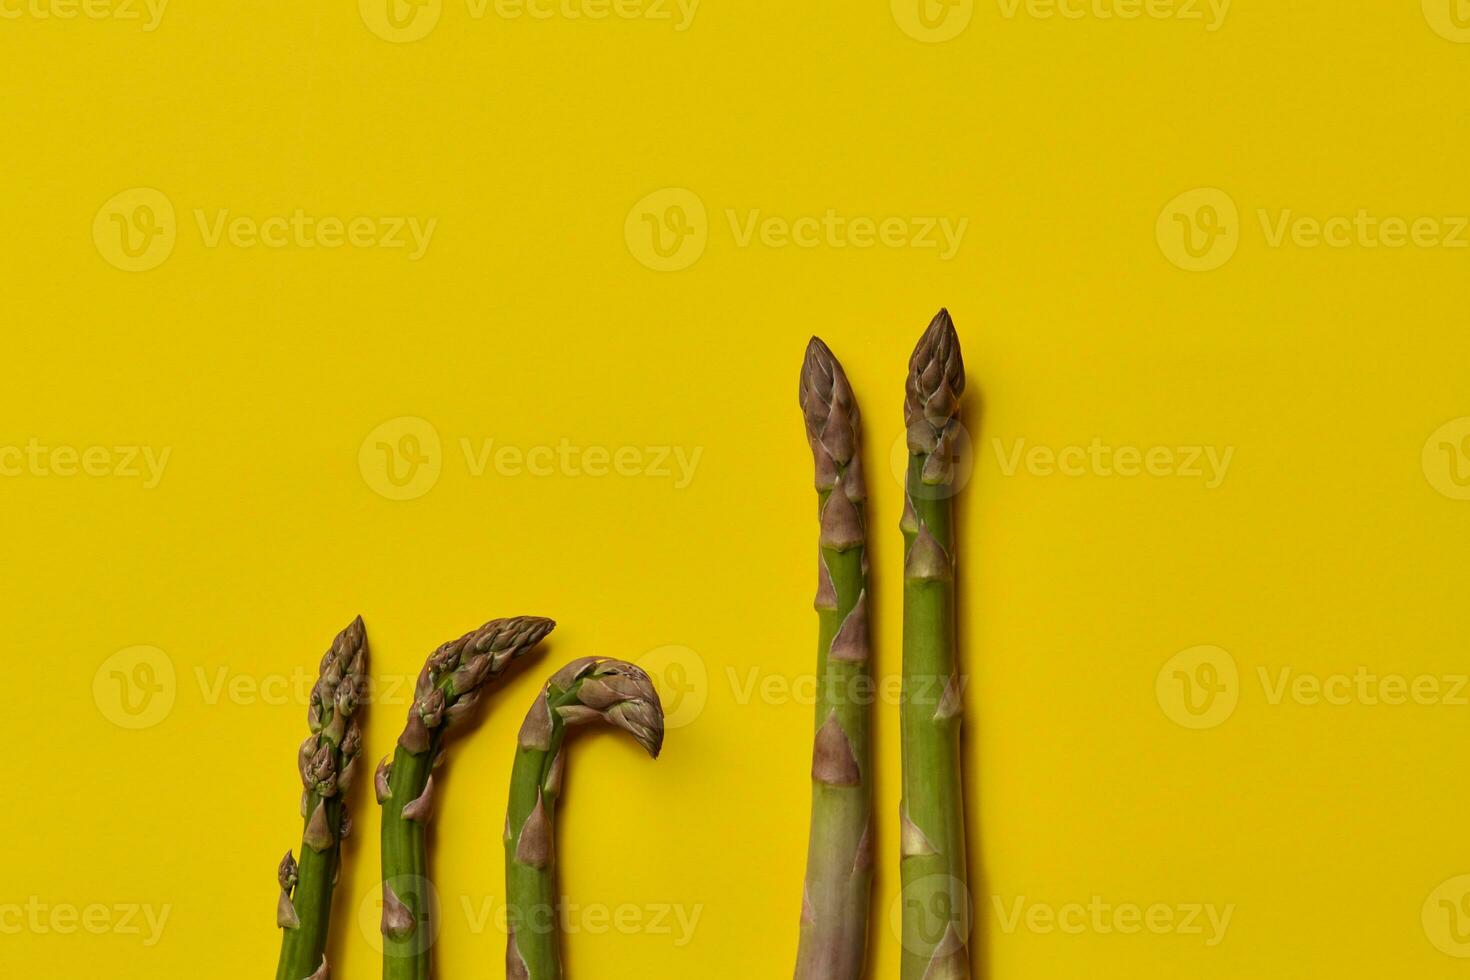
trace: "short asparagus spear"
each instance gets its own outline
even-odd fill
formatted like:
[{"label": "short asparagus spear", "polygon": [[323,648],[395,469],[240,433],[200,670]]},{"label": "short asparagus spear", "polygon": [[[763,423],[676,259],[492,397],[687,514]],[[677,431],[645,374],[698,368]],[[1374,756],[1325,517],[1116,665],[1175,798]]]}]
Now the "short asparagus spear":
[{"label": "short asparagus spear", "polygon": [[652,683],[644,670],[622,661],[590,657],[575,660],[553,675],[530,709],[520,731],[512,775],[504,840],[506,857],[508,919],[507,980],[561,980],[554,861],[554,818],[564,770],[564,740],[568,726],[600,721],[626,730],[656,759],[662,744],[664,728],[662,708]]},{"label": "short asparagus spear", "polygon": [[442,760],[445,738],[469,715],[488,684],[500,676],[514,660],[528,652],[555,627],[553,621],[535,616],[494,620],[436,649],[424,666],[416,683],[415,698],[391,763],[385,758],[379,765],[375,778],[375,793],[382,810],[383,977],[387,980],[428,980],[433,933],[426,848],[426,826],[432,814],[434,794],[433,771]]},{"label": "short asparagus spear", "polygon": [[300,745],[298,767],[303,784],[301,808],[305,826],[299,863],[289,851],[277,869],[281,888],[276,919],[284,935],[276,980],[327,980],[329,970],[325,956],[331,916],[332,896],[340,865],[342,840],[347,836],[351,825],[342,803],[351,785],[362,743],[358,714],[367,679],[368,643],[360,616],[339,633],[320,662],[319,677],[312,690],[308,710],[309,737]]},{"label": "short asparagus spear", "polygon": [[901,524],[905,545],[901,734],[902,764],[901,842],[902,926],[901,977],[905,980],[964,980],[969,977],[968,936],[970,909],[967,886],[960,755],[961,683],[955,648],[955,540],[953,530],[954,456],[960,435],[959,406],[965,380],[958,339],[947,310],[941,310],[923,335],[910,360],[905,404],[908,450],[905,508]]},{"label": "short asparagus spear", "polygon": [[858,980],[863,974],[866,952],[872,869],[870,750],[870,703],[872,692],[869,657],[866,537],[863,507],[866,496],[859,451],[859,411],[843,369],[826,345],[814,336],[808,346],[800,380],[799,398],[815,463],[820,528],[816,609],[818,614],[816,734],[812,758],[812,808],[807,871],[804,886],[796,980]]}]

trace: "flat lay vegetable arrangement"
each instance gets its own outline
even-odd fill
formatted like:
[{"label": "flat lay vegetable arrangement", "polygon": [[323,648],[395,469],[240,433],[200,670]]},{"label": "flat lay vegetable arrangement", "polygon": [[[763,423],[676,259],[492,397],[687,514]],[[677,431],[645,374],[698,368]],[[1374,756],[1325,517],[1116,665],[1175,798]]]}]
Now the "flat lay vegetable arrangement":
[{"label": "flat lay vegetable arrangement", "polygon": [[[902,892],[902,980],[968,980],[970,971],[960,731],[963,686],[955,633],[955,458],[965,434],[958,415],[965,379],[958,338],[947,310],[938,312],[910,357],[904,404],[908,451],[903,514],[903,644],[901,709],[902,793],[898,819]],[[813,457],[818,508],[816,707],[810,769],[812,790],[809,847],[802,894],[795,980],[857,980],[865,975],[874,864],[868,532],[858,403],[844,370],[828,346],[813,336],[800,369],[799,400]],[[656,759],[664,742],[664,715],[654,684],[641,668],[619,660],[583,656],[553,674],[533,702],[517,737],[504,830],[508,980],[562,980],[555,846],[555,817],[563,783],[569,728],[592,722],[622,728]],[[433,930],[427,826],[433,814],[435,771],[443,764],[448,736],[463,729],[490,686],[554,629],[549,618],[496,619],[434,650],[419,675],[410,711],[392,759],[379,763],[373,783],[381,813],[383,980],[431,980]],[[309,735],[298,751],[303,832],[299,858],[289,851],[280,865],[277,923],[284,934],[276,980],[328,980],[332,896],[351,826],[346,800],[359,764],[368,664],[367,634],[360,616],[338,635],[323,658],[308,710]]]}]

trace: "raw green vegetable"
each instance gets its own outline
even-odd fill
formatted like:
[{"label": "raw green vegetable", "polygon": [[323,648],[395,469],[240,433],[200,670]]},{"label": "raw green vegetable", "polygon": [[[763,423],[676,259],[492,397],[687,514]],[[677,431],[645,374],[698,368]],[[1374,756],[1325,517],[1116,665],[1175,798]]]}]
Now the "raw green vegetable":
[{"label": "raw green vegetable", "polygon": [[573,661],[552,676],[533,704],[520,730],[512,776],[504,837],[507,882],[508,934],[506,961],[508,980],[562,980],[554,856],[554,820],[563,779],[566,731],[569,726],[593,722],[607,723],[628,731],[655,759],[663,745],[664,719],[658,696],[647,674],[636,666],[617,660],[588,657]]},{"label": "raw green vegetable", "polygon": [[488,684],[500,676],[514,660],[528,652],[555,627],[552,620],[536,617],[498,619],[439,647],[428,659],[417,680],[414,701],[391,763],[385,758],[375,773],[375,793],[382,810],[383,980],[430,980],[433,932],[425,829],[433,813],[434,773],[443,760],[445,738],[470,714]]},{"label": "raw green vegetable", "polygon": [[297,763],[303,785],[301,811],[305,824],[299,864],[289,850],[277,869],[281,890],[276,917],[284,935],[276,980],[328,980],[329,970],[325,956],[331,917],[332,896],[341,860],[341,843],[350,832],[350,821],[342,802],[351,786],[361,748],[359,710],[367,678],[368,645],[361,616],[339,633],[320,662],[319,677],[311,692],[308,713],[310,736],[301,744]]},{"label": "raw green vegetable", "polygon": [[902,980],[961,980],[970,976],[968,948],[970,907],[967,885],[960,750],[962,683],[955,650],[955,543],[952,506],[955,483],[954,457],[962,434],[958,415],[965,379],[958,339],[947,310],[941,310],[921,338],[910,360],[905,404],[908,450],[905,508],[901,525],[905,542],[902,693],[901,702],[902,781],[901,827]]},{"label": "raw green vegetable", "polygon": [[842,367],[824,343],[813,336],[808,346],[800,379],[799,398],[815,463],[820,528],[816,609],[818,614],[816,731],[812,759],[812,807],[807,870],[804,884],[796,980],[859,980],[864,971],[873,870],[870,759],[870,705],[873,691],[869,663],[865,490],[859,450],[859,410]]}]

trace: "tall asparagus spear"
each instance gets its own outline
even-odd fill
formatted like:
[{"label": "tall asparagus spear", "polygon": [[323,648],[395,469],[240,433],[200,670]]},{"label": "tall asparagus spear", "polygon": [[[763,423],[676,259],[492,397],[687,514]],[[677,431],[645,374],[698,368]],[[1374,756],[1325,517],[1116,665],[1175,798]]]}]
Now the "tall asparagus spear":
[{"label": "tall asparagus spear", "polygon": [[434,794],[433,771],[442,760],[445,739],[471,711],[487,685],[502,674],[513,661],[529,651],[554,628],[553,620],[535,617],[518,617],[491,621],[457,639],[443,644],[430,655],[417,680],[414,701],[391,763],[385,758],[379,765],[375,778],[375,792],[382,809],[382,836],[384,980],[428,980],[433,936],[426,848],[426,826],[432,814]]},{"label": "tall asparagus spear", "polygon": [[825,344],[814,336],[808,345],[800,379],[799,398],[815,463],[820,528],[816,606],[818,614],[816,734],[812,759],[812,815],[795,980],[857,980],[864,974],[872,871],[869,705],[872,693],[869,657],[866,536],[863,507],[866,496],[859,451],[859,410],[842,367]]},{"label": "tall asparagus spear", "polygon": [[325,956],[331,913],[332,895],[339,869],[341,844],[351,827],[342,802],[351,786],[362,744],[358,712],[367,679],[368,647],[364,625],[360,616],[338,634],[320,662],[319,677],[312,690],[308,710],[309,737],[301,744],[297,762],[303,784],[301,810],[305,824],[299,864],[289,850],[277,870],[281,890],[276,918],[284,933],[276,980],[328,980],[329,970]]},{"label": "tall asparagus spear", "polygon": [[905,406],[909,454],[902,528],[905,544],[902,695],[901,704],[902,784],[901,827],[902,938],[901,971],[902,980],[966,980],[969,976],[968,935],[970,912],[966,873],[960,743],[962,685],[955,650],[954,538],[951,499],[955,491],[953,457],[960,434],[959,406],[965,380],[958,338],[947,310],[939,311],[910,357]]},{"label": "tall asparagus spear", "polygon": [[588,657],[573,661],[552,676],[530,709],[520,731],[512,775],[504,839],[506,858],[508,919],[507,980],[561,980],[554,861],[554,817],[564,769],[564,742],[567,726],[600,721],[626,730],[656,759],[663,743],[664,721],[660,701],[648,675],[638,667],[618,660]]}]

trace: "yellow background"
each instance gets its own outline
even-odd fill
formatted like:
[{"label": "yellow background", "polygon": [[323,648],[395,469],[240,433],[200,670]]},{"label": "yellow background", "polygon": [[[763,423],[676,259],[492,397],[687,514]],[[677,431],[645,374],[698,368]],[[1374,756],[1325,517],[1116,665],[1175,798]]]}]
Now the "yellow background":
[{"label": "yellow background", "polygon": [[[498,690],[479,730],[454,748],[437,827],[441,978],[498,976],[503,939],[464,914],[503,903],[500,839],[513,733],[541,678],[566,659],[592,653],[681,664],[674,695],[706,700],[652,764],[626,739],[586,738],[574,753],[559,848],[568,900],[587,906],[699,910],[691,942],[647,927],[568,937],[573,977],[766,977],[791,969],[808,817],[809,704],[782,691],[813,664],[814,496],[795,392],[803,343],[817,331],[841,357],[866,410],[878,672],[900,669],[900,488],[889,472],[908,350],[941,303],[959,324],[971,381],[976,470],[963,496],[961,553],[977,972],[988,977],[1458,977],[1470,946],[1441,934],[1468,872],[1465,703],[1329,705],[1269,698],[1258,673],[1453,678],[1468,670],[1462,626],[1469,506],[1450,472],[1468,416],[1465,249],[1272,246],[1259,215],[1445,217],[1468,214],[1464,104],[1470,52],[1436,2],[1234,2],[1217,30],[1178,17],[1066,18],[987,1],[951,9],[952,40],[927,44],[885,3],[702,2],[685,31],[666,19],[475,16],[454,0],[419,41],[385,41],[352,3],[170,4],[152,32],[136,21],[44,18],[10,0],[0,24],[4,350],[0,445],[170,449],[162,479],[57,474],[28,465],[0,479],[4,531],[0,735],[9,743],[0,906],[167,905],[163,936],[4,928],[0,958],[11,975],[260,978],[275,968],[275,862],[300,840],[294,758],[305,707],[280,681],[308,674],[338,628],[363,614],[379,678],[412,674],[433,646],[493,616],[540,612],[561,623],[541,657]],[[194,215],[291,215],[410,216],[438,222],[422,259],[396,249],[208,246]],[[1064,905],[1107,903],[1234,906],[1225,938],[1004,929],[995,902]],[[729,218],[823,216],[969,219],[954,257],[917,247],[741,244]],[[1058,449],[1096,438],[1111,447],[1212,446],[1235,453],[1218,487],[1189,476],[1073,476],[1001,465],[1017,441]],[[701,453],[694,476],[470,473],[462,440],[477,446],[677,447]],[[877,711],[880,866],[874,906],[874,976],[895,976],[897,709]],[[373,976],[377,958],[358,917],[377,873],[377,810],[360,787],[337,915],[339,977]],[[1219,647],[1237,668],[1234,713],[1203,730],[1175,723],[1160,668],[1195,646]],[[134,187],[158,190],[176,211],[173,251],[145,272],[109,262],[103,204]],[[421,417],[440,438],[438,482],[414,500],[387,500],[363,444],[379,424]],[[706,209],[703,254],[672,272],[641,263],[634,204],[666,188],[687,188]],[[1179,269],[1164,207],[1195,188],[1219,188],[1238,209],[1229,261],[1206,272]],[[113,655],[143,645],[145,662],[174,668],[174,697],[151,728],[119,726]],[[369,711],[367,762],[391,750],[405,705]]]}]

